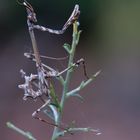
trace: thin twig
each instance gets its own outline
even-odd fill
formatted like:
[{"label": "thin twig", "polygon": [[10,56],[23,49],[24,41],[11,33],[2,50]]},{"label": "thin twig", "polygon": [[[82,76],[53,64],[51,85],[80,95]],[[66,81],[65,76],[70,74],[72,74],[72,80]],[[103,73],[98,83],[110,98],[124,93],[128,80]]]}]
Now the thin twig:
[{"label": "thin twig", "polygon": [[12,124],[11,122],[8,122],[6,123],[8,128],[12,129],[25,137],[30,140],[36,140],[38,139],[34,138],[30,132],[26,132]]}]

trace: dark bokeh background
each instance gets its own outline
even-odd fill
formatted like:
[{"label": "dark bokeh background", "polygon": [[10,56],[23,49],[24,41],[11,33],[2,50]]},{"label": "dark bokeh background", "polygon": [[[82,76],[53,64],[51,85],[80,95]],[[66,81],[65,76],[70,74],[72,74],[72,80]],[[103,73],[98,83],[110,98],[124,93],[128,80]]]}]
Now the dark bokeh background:
[{"label": "dark bokeh background", "polygon": [[[94,74],[97,70],[102,69],[102,72],[95,82],[94,82],[84,89],[81,93],[85,99],[85,100],[82,104],[78,99],[72,98],[66,103],[65,110],[65,114],[63,120],[64,124],[70,123],[71,121],[76,120],[78,126],[90,126],[94,128],[100,128],[102,135],[96,136],[92,133],[79,133],[72,136],[68,135],[61,139],[86,140],[133,140],[140,140],[140,134],[139,132],[140,128],[140,60],[140,2],[136,0],[72,0],[68,1],[64,0],[59,1],[53,0],[30,0],[36,11],[39,24],[46,25],[51,28],[60,29],[70,14],[77,2],[80,6],[81,11],[80,22],[80,27],[83,31],[81,37],[80,43],[78,46],[76,54],[76,59],[83,57],[85,58],[89,75]],[[24,130],[32,132],[38,140],[47,139],[51,136],[52,131],[52,127],[46,125],[38,121],[31,118],[32,112],[40,106],[42,102],[22,101],[23,91],[18,89],[17,85],[23,82],[19,71],[21,68],[28,72],[28,73],[35,72],[35,66],[23,56],[24,52],[30,51],[31,45],[26,24],[26,13],[24,7],[17,4],[15,0],[1,0],[0,5],[0,86],[0,139],[10,140],[17,139],[22,140],[26,139],[5,126],[6,122],[10,121]],[[51,56],[60,57],[67,55],[62,46],[65,42],[71,43],[71,29],[70,27],[63,36],[52,35],[48,33],[41,33],[37,31],[36,34],[39,47],[42,54]],[[78,68],[72,80],[71,89],[77,86],[84,77],[81,68]],[[65,66],[53,61],[46,60],[46,63],[57,69],[63,69]]]}]

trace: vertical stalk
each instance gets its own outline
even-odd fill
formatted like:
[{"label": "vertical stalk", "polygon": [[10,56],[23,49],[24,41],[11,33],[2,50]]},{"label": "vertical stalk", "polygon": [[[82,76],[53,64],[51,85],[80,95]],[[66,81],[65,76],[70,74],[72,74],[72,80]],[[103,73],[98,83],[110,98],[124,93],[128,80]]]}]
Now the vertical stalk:
[{"label": "vertical stalk", "polygon": [[[68,67],[72,67],[70,66],[74,63],[73,62],[74,57],[77,44],[78,29],[78,25],[76,20],[73,24],[73,33],[72,38],[73,36],[72,42],[70,54],[69,58]],[[66,97],[66,93],[68,92],[69,85],[71,77],[71,76],[73,69],[69,69],[67,72],[64,85],[62,96],[61,102],[60,103],[62,111],[63,110]]]},{"label": "vertical stalk", "polygon": [[[66,76],[63,88],[62,95],[60,103],[61,108],[61,112],[60,112],[56,123],[58,126],[61,125],[61,121],[63,112],[64,106],[66,99],[66,93],[68,92],[70,80],[71,78],[71,76],[73,69],[69,69],[66,74]],[[78,24],[76,20],[73,24],[73,28],[72,43],[69,57],[68,66],[69,68],[73,63],[74,57],[77,44],[78,44]],[[57,127],[55,127],[53,133],[52,140],[57,140],[59,136],[58,134],[59,130],[59,128]]]}]

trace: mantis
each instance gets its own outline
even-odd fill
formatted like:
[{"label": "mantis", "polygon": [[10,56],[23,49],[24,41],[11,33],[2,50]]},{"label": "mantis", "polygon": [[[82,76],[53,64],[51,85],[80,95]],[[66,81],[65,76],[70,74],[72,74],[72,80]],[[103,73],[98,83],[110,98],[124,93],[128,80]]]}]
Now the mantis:
[{"label": "mantis", "polygon": [[42,106],[32,113],[32,117],[48,124],[54,126],[58,127],[62,129],[66,129],[62,127],[57,125],[58,124],[51,123],[37,116],[39,112],[43,110],[44,108],[45,107],[51,105],[52,101],[51,94],[50,96],[51,91],[50,88],[51,84],[50,82],[50,78],[54,77],[59,78],[57,77],[61,77],[62,74],[71,69],[74,67],[78,67],[81,63],[82,65],[83,63],[84,73],[88,80],[88,77],[86,71],[84,59],[82,59],[82,58],[75,63],[71,64],[71,66],[67,68],[60,72],[59,72],[48,66],[42,63],[41,58],[41,56],[37,46],[36,37],[35,39],[34,29],[42,31],[47,31],[47,32],[59,35],[64,33],[68,27],[76,21],[77,21],[80,14],[79,7],[79,5],[75,5],[74,9],[72,13],[69,18],[64,25],[61,30],[55,30],[41,26],[36,24],[37,22],[36,14],[31,4],[25,0],[21,3],[19,4],[23,5],[26,9],[27,15],[27,21],[28,29],[32,44],[33,49],[33,53],[25,53],[24,55],[36,63],[37,74],[32,74],[28,76],[26,74],[23,70],[20,71],[22,75],[26,82],[18,87],[24,90],[24,95],[23,99],[26,100],[29,98],[31,98],[35,100],[39,98],[42,100],[43,104]]}]

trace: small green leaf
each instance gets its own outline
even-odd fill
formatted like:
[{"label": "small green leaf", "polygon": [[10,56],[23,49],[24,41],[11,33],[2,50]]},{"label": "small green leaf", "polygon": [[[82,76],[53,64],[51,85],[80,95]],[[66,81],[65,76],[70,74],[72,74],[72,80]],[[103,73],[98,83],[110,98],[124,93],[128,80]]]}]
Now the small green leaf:
[{"label": "small green leaf", "polygon": [[55,106],[58,110],[60,113],[61,111],[61,109],[59,101],[57,95],[56,96],[54,88],[52,84],[50,84],[50,95],[52,98],[52,103],[51,104]]},{"label": "small green leaf", "polygon": [[51,109],[46,109],[43,111],[50,119],[55,120],[53,112]]},{"label": "small green leaf", "polygon": [[58,104],[53,103],[49,103],[52,105],[56,107],[57,109],[59,107]]},{"label": "small green leaf", "polygon": [[60,76],[56,77],[57,80],[59,80],[63,87],[64,83],[64,80],[61,74]]},{"label": "small green leaf", "polygon": [[66,42],[63,46],[63,47],[70,55],[71,48],[72,47],[68,44]]},{"label": "small green leaf", "polygon": [[101,72],[101,70],[100,70],[96,72],[93,76],[95,79]]},{"label": "small green leaf", "polygon": [[80,36],[82,32],[82,30],[78,31],[78,33],[76,39],[76,46],[79,42]]},{"label": "small green leaf", "polygon": [[57,108],[54,106],[50,104],[49,106],[53,113],[54,118],[55,122],[56,124],[58,119],[59,114]]},{"label": "small green leaf", "polygon": [[72,94],[71,96],[79,98],[83,103],[84,99],[80,94],[79,94]]},{"label": "small green leaf", "polygon": [[84,83],[86,82],[82,81],[79,87],[81,90],[84,86]]}]

